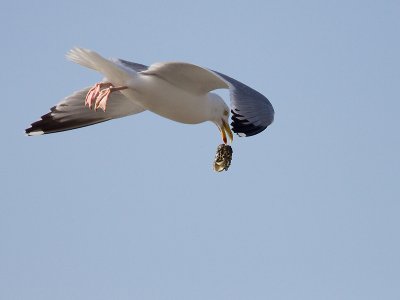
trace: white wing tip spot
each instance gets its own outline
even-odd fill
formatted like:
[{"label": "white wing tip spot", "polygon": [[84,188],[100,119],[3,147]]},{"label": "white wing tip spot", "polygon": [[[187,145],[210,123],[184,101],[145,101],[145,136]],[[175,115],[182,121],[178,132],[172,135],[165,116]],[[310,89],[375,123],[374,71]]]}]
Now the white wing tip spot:
[{"label": "white wing tip spot", "polygon": [[37,131],[33,131],[27,134],[29,136],[35,136],[42,135],[45,133],[43,131],[39,130]]}]

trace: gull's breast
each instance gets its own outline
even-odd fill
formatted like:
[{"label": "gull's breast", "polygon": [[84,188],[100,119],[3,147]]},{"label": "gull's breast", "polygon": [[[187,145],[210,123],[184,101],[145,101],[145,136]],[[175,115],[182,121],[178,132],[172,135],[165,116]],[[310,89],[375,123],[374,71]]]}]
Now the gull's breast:
[{"label": "gull's breast", "polygon": [[210,110],[208,106],[208,98],[206,94],[197,95],[176,87],[163,79],[156,76],[142,75],[133,82],[129,82],[130,89],[122,91],[126,96],[138,103],[145,108],[150,111],[166,118],[179,122],[189,124],[195,124],[204,122],[209,120],[208,113]]}]

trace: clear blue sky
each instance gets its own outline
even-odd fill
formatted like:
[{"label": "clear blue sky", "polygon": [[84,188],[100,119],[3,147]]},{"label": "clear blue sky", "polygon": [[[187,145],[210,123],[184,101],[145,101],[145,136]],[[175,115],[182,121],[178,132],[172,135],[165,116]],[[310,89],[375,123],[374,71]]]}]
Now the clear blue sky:
[{"label": "clear blue sky", "polygon": [[[400,299],[400,146],[399,95],[400,73],[400,1],[110,1],[5,1],[0,10],[2,106],[0,217],[0,299],[175,299],[363,299]],[[218,70],[250,85],[267,96],[276,109],[276,120],[263,134],[250,138],[236,138],[233,145],[234,155],[231,170],[220,175],[212,171],[212,160],[221,136],[213,123],[191,126],[171,122],[149,113],[64,133],[37,137],[24,137],[24,129],[64,97],[101,79],[101,75],[64,60],[64,55],[74,45],[96,50],[107,57],[117,57],[146,64],[172,60],[187,61]]]}]

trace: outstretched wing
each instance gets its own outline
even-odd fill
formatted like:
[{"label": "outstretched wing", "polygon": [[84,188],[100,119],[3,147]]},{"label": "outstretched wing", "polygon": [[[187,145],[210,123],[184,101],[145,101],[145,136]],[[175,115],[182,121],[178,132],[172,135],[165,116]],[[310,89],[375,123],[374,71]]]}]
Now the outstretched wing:
[{"label": "outstretched wing", "polygon": [[274,120],[274,110],[272,105],[266,97],[260,93],[244,84],[226,75],[215,71],[211,71],[226,81],[229,86],[230,93],[232,120],[231,127],[232,125],[232,130],[240,136],[250,136],[258,134],[267,128]]},{"label": "outstretched wing", "polygon": [[135,114],[142,112],[145,110],[140,106],[134,103],[118,91],[113,92],[109,97],[109,101],[105,112],[101,110],[94,111],[85,106],[85,98],[90,88],[89,87],[73,93],[55,106],[50,109],[50,112],[42,116],[41,119],[31,124],[30,128],[26,129],[26,134],[31,135],[37,135],[46,134],[69,130],[87,126],[117,118]]},{"label": "outstretched wing", "polygon": [[168,62],[166,63],[157,63],[152,65],[146,70],[141,72],[142,74],[158,76],[171,84],[179,88],[195,94],[204,94],[216,89],[225,88],[229,88],[226,82],[212,72],[196,65],[180,62]]}]

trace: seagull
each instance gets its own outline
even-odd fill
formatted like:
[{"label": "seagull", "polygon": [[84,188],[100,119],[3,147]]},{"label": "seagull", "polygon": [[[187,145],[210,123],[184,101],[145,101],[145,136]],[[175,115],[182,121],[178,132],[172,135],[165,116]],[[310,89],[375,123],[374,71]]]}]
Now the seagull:
[{"label": "seagull", "polygon": [[[99,72],[105,77],[102,81],[94,85],[75,92],[51,108],[49,112],[33,123],[26,131],[26,135],[33,136],[54,133],[83,127],[114,119],[149,111],[171,120],[187,124],[196,124],[211,121],[218,127],[224,144],[232,143],[233,139],[233,132],[240,136],[253,136],[263,131],[273,122],[274,116],[273,106],[265,96],[244,84],[224,74],[192,64],[183,62],[172,62],[156,63],[148,66],[120,59],[107,59],[92,50],[76,47],[69,51],[66,56],[71,61]],[[230,89],[230,108],[220,96],[212,92],[217,89]],[[229,124],[229,118],[231,114],[231,128]]]}]

